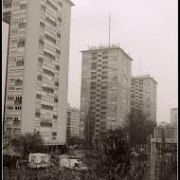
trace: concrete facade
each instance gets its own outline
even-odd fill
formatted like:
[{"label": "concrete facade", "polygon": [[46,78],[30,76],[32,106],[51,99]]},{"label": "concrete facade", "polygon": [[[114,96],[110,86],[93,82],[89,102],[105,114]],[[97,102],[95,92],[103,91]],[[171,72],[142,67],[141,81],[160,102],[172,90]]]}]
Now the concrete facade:
[{"label": "concrete facade", "polygon": [[82,81],[81,88],[80,129],[80,134],[82,138],[90,138],[90,137],[94,140],[98,140],[102,137],[107,134],[108,130],[118,128],[116,127],[121,126],[126,116],[130,111],[130,100],[131,78],[131,66],[132,58],[127,54],[118,46],[113,46],[109,47],[96,47],[82,52]]},{"label": "concrete facade", "polygon": [[56,144],[64,144],[66,140],[66,119],[67,97],[68,72],[69,52],[70,26],[71,6],[74,4],[70,1],[52,0],[47,0],[29,1],[25,0],[21,1],[17,0],[3,0],[3,19],[10,24],[10,36],[8,78],[7,94],[6,98],[5,129],[6,138],[10,138],[20,133],[31,132],[39,132],[43,137],[45,143]]},{"label": "concrete facade", "polygon": [[2,118],[4,118],[3,115],[4,117],[4,113],[5,93],[6,82],[7,66],[7,57],[8,47],[9,31],[9,25],[7,23],[3,22],[2,25],[3,29],[2,27],[3,30],[2,31],[3,37],[2,35],[3,39],[2,49],[3,48],[2,54],[3,52],[2,61]]},{"label": "concrete facade", "polygon": [[148,119],[153,121],[156,122],[157,101],[157,83],[153,78],[148,75],[144,75],[146,76],[142,76],[132,77],[131,84],[131,110],[137,111],[135,110],[140,110],[145,114]]},{"label": "concrete facade", "polygon": [[79,138],[80,120],[80,110],[78,108],[72,107],[71,108],[70,104],[68,104],[67,111],[67,134],[66,132],[67,138],[67,143],[69,139],[72,138]]},{"label": "concrete facade", "polygon": [[170,111],[170,121],[171,125],[177,127],[178,119],[178,108],[172,108]]}]

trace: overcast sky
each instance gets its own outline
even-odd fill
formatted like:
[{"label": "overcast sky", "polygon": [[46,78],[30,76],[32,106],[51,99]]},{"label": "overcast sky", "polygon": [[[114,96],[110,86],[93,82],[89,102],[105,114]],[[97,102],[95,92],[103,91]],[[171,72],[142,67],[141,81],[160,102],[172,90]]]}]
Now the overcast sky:
[{"label": "overcast sky", "polygon": [[139,75],[148,73],[158,81],[157,102],[157,122],[164,121],[169,122],[170,118],[170,109],[173,107],[177,107],[178,101],[178,64],[177,47],[178,39],[177,41],[178,34],[177,30],[178,26],[177,21],[177,10],[178,0],[72,0],[76,5],[72,7],[71,22],[70,58],[69,67],[69,80],[68,101],[73,106],[80,107],[81,75],[81,55],[80,51],[88,48],[88,44],[92,46],[103,44],[108,45],[108,17],[111,12],[111,43],[119,44],[134,60],[132,64],[132,75]]}]

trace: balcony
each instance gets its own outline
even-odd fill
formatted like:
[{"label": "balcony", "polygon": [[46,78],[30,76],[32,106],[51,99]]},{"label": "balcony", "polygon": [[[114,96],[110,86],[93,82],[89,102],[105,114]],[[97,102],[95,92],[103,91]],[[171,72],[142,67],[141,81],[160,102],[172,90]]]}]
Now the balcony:
[{"label": "balcony", "polygon": [[54,76],[54,72],[51,71],[47,69],[43,69],[43,73],[44,73],[50,76]]},{"label": "balcony", "polygon": [[54,89],[49,87],[44,87],[43,85],[42,90],[47,92],[50,93],[54,93]]}]

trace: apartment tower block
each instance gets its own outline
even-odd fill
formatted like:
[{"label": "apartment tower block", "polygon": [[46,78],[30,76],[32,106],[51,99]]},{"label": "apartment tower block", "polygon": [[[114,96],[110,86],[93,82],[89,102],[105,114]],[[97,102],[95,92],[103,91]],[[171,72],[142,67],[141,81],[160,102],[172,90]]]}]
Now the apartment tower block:
[{"label": "apartment tower block", "polygon": [[72,138],[79,138],[79,133],[80,129],[79,131],[80,125],[80,110],[78,108],[70,106],[70,104],[68,104],[67,113],[67,131],[66,136],[67,134],[67,142]]},{"label": "apartment tower block", "polygon": [[126,115],[130,112],[130,100],[131,78],[131,66],[132,58],[119,47],[117,46],[112,46],[110,47],[93,47],[88,50],[82,51],[82,74],[81,97],[80,120],[80,136],[89,140],[99,140],[107,135],[108,130],[117,128],[117,127],[122,125]]},{"label": "apartment tower block", "polygon": [[69,0],[3,0],[3,20],[10,24],[10,37],[8,57],[8,68],[7,79],[6,100],[5,123],[5,134],[4,138],[9,139],[21,133],[30,132],[36,132],[41,134],[46,143],[57,144],[64,144],[66,140],[67,89],[68,83],[69,42],[70,38],[70,25],[71,7],[74,4]]},{"label": "apartment tower block", "polygon": [[148,119],[154,122],[156,122],[156,118],[157,102],[157,83],[153,78],[148,75],[144,75],[146,76],[140,76],[132,77],[131,86],[131,110],[137,112],[140,110],[147,118]]}]

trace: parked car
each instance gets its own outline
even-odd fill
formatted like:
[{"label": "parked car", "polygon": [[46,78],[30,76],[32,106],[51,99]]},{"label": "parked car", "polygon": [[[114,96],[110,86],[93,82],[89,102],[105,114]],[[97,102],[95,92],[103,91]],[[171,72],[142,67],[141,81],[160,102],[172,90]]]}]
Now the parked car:
[{"label": "parked car", "polygon": [[53,166],[54,164],[51,160],[51,158],[49,154],[41,153],[30,153],[29,156],[28,163],[28,167],[33,169],[48,168]]}]

